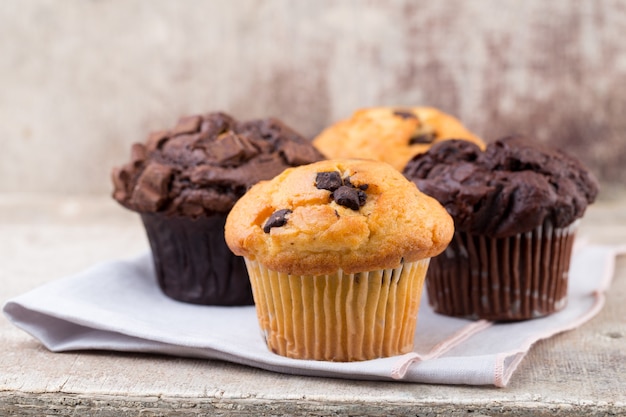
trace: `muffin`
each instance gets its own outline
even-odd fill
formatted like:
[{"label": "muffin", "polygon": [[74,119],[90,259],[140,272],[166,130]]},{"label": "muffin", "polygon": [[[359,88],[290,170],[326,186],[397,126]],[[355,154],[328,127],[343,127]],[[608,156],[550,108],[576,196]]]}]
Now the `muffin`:
[{"label": "muffin", "polygon": [[360,158],[386,162],[401,171],[412,157],[429,149],[433,144],[450,139],[463,139],[484,147],[483,141],[465,128],[457,119],[434,108],[426,107],[397,108],[389,107],[377,107],[358,110],[349,119],[340,121],[323,130],[313,141],[317,149],[328,158]]},{"label": "muffin", "polygon": [[443,251],[453,234],[453,220],[437,201],[423,194],[397,170],[385,163],[361,160],[328,160],[289,169],[270,181],[262,182],[251,188],[234,206],[226,221],[226,241],[233,252],[245,258],[252,285],[259,323],[269,349],[275,353],[292,358],[334,361],[357,361],[402,354],[412,350],[418,309],[426,271],[431,257]]},{"label": "muffin", "polygon": [[414,181],[420,190],[441,202],[454,219],[456,234],[445,252],[432,260],[427,280],[428,299],[435,311],[445,315],[499,321],[525,320],[545,316],[560,310],[566,305],[569,264],[578,221],[599,192],[597,182],[579,161],[561,151],[545,147],[519,136],[512,136],[489,144],[483,153],[475,144],[463,141],[442,142],[410,161],[403,172],[406,177]]},{"label": "muffin", "polygon": [[139,213],[145,227],[152,252],[159,286],[166,295],[177,300],[191,303],[211,305],[245,305],[254,303],[244,261],[232,253],[226,245],[223,231],[227,214],[238,199],[256,182],[271,178],[287,168],[320,160],[322,156],[306,139],[276,119],[268,119],[240,122],[223,112],[182,118],[171,130],[151,134],[145,143],[132,144],[130,163],[113,170],[114,199],[126,208]]}]

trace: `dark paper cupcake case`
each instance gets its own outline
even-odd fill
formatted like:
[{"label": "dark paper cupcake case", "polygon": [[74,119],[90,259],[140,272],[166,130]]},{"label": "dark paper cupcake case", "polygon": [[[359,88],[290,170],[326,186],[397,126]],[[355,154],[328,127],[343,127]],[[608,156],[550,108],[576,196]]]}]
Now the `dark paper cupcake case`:
[{"label": "dark paper cupcake case", "polygon": [[545,316],[561,310],[566,304],[569,266],[575,234],[579,221],[565,228],[554,228],[548,223],[526,233],[504,238],[493,238],[457,231],[447,249],[440,255],[432,259],[426,282],[429,303],[437,313],[450,316],[498,321],[511,321],[531,319]]},{"label": "dark paper cupcake case", "polygon": [[234,255],[226,245],[224,234],[226,215],[207,216],[194,219],[181,216],[169,216],[159,213],[142,213],[141,218],[145,227],[153,256],[158,283],[164,294],[173,299],[194,304],[228,306],[253,305],[252,291],[243,258]]}]

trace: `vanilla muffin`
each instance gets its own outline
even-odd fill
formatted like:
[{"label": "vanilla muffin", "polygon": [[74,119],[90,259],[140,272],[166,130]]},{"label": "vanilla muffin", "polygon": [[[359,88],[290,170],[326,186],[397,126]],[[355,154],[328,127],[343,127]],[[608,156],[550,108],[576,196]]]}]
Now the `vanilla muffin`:
[{"label": "vanilla muffin", "polygon": [[364,360],[401,354],[412,351],[415,327],[423,282],[430,258],[444,251],[453,234],[453,220],[438,202],[422,193],[410,182],[388,164],[362,160],[327,160],[287,170],[273,179],[256,184],[235,204],[226,221],[225,234],[227,243],[233,252],[245,258],[252,285],[260,325],[269,348],[275,353],[293,358],[338,361]]},{"label": "vanilla muffin", "polygon": [[351,118],[337,122],[321,132],[313,141],[315,147],[328,158],[360,158],[386,162],[401,171],[412,157],[426,151],[435,143],[450,139],[463,139],[484,147],[483,141],[465,128],[459,120],[434,108],[424,107],[397,108],[393,107],[375,107],[356,111]]}]

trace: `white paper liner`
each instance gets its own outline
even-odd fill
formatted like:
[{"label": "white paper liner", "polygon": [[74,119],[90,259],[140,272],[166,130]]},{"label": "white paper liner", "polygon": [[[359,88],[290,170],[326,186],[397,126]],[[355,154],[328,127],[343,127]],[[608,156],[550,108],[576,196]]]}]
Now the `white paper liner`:
[{"label": "white paper liner", "polygon": [[257,262],[246,259],[256,305],[259,323],[268,347],[274,353],[293,358],[347,362],[394,356],[412,351],[418,309],[429,259],[403,264],[398,268],[348,274],[339,271],[335,274],[314,276],[291,275],[270,270]]}]

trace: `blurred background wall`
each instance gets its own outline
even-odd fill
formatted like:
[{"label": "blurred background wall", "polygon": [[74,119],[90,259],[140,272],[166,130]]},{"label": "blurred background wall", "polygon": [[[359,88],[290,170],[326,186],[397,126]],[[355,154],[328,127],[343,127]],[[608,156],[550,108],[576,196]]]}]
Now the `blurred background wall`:
[{"label": "blurred background wall", "polygon": [[110,194],[109,169],[127,161],[131,142],[144,140],[148,132],[170,127],[182,115],[222,110],[242,119],[276,116],[311,138],[327,124],[349,115],[355,108],[380,105],[431,105],[458,116],[466,125],[489,141],[514,132],[523,132],[554,146],[563,147],[583,160],[606,185],[620,187],[626,180],[626,4],[624,0],[550,1],[459,0],[455,1],[373,0],[1,0],[0,5],[0,192],[69,193]]}]

